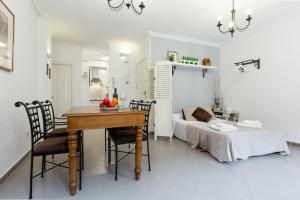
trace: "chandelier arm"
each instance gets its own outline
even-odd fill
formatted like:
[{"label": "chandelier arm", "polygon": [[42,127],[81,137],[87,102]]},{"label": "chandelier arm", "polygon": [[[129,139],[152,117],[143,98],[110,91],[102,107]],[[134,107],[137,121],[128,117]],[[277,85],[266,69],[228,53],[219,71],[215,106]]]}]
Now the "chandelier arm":
[{"label": "chandelier arm", "polygon": [[124,2],[126,0],[122,0],[122,2],[117,6],[113,6],[110,2],[113,0],[107,0],[108,2],[109,7],[113,10],[119,11],[117,10],[123,9],[121,8],[125,5]]},{"label": "chandelier arm", "polygon": [[139,10],[138,12],[134,5],[133,0],[131,0],[131,4],[134,11],[137,15],[141,15],[142,14],[142,10],[141,8],[139,13]]},{"label": "chandelier arm", "polygon": [[250,24],[250,20],[248,21],[247,19],[248,23],[244,28],[241,28],[239,27],[235,24],[236,29],[240,32],[242,32],[246,30],[249,26]]},{"label": "chandelier arm", "polygon": [[226,34],[230,32],[230,29],[229,29],[226,31],[222,31],[220,25],[219,27],[219,31],[224,34]]}]

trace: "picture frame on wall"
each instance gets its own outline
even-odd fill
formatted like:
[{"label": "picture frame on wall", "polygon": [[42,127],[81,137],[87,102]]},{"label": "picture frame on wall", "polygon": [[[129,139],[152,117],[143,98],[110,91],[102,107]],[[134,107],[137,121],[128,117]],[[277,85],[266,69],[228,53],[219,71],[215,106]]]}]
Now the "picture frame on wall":
[{"label": "picture frame on wall", "polygon": [[47,61],[46,70],[46,74],[48,77],[49,73],[49,63]]},{"label": "picture frame on wall", "polygon": [[167,59],[172,62],[177,62],[177,52],[175,51],[168,51],[167,54]]},{"label": "picture frame on wall", "polygon": [[52,73],[51,67],[50,69],[49,67],[49,72],[48,73],[49,79],[51,79]]},{"label": "picture frame on wall", "polygon": [[6,70],[7,71],[12,72],[14,68],[14,45],[15,25],[15,16],[5,3],[1,0],[0,1],[0,69]]}]

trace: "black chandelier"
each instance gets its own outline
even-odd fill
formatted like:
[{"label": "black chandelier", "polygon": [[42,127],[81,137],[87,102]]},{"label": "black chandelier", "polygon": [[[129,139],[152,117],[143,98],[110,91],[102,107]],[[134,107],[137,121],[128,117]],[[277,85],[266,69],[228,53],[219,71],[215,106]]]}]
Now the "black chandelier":
[{"label": "black chandelier", "polygon": [[125,4],[128,9],[131,8],[132,8],[134,12],[138,15],[141,15],[145,6],[143,2],[143,1],[138,5],[139,9],[138,11],[133,2],[135,0],[128,0],[126,4],[125,1],[126,0],[122,0],[120,4],[115,6],[110,3],[114,0],[107,0],[108,2],[109,7],[113,10],[116,11],[120,10]]},{"label": "black chandelier", "polygon": [[233,35],[236,30],[240,32],[245,31],[249,26],[252,19],[252,14],[251,10],[248,10],[247,13],[247,19],[246,17],[247,25],[243,28],[241,28],[237,26],[235,19],[236,10],[234,8],[234,0],[233,0],[231,14],[231,20],[228,25],[229,29],[225,31],[222,31],[221,28],[222,24],[221,22],[222,18],[220,15],[218,18],[218,22],[217,27],[218,27],[220,32],[224,34],[231,32],[231,37],[233,37]]}]

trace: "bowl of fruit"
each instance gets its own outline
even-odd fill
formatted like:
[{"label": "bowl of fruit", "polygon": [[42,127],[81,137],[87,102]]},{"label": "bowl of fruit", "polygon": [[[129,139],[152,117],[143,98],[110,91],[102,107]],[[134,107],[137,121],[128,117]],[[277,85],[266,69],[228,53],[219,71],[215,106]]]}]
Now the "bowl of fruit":
[{"label": "bowl of fruit", "polygon": [[110,100],[107,98],[105,98],[99,105],[100,109],[103,110],[117,110],[119,109],[118,100],[119,99],[114,98],[111,100]]}]

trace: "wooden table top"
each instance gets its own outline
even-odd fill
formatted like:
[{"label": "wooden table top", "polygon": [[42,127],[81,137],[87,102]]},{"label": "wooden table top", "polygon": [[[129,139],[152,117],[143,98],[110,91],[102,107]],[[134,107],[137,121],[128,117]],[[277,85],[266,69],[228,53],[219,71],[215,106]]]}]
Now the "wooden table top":
[{"label": "wooden table top", "polygon": [[70,110],[63,114],[63,117],[78,116],[83,116],[90,115],[88,116],[111,115],[118,115],[127,114],[125,115],[132,114],[144,114],[144,112],[142,111],[132,109],[128,108],[121,108],[117,110],[103,110],[101,109],[97,106],[80,106],[76,107],[72,107]]}]

